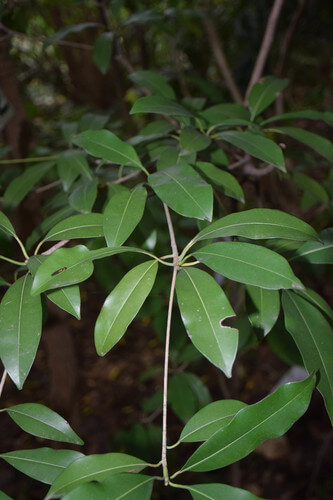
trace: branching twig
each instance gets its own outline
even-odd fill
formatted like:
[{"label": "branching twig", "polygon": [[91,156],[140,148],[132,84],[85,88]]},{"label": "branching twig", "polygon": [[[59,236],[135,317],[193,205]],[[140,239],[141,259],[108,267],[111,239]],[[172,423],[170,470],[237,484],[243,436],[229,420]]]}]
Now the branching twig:
[{"label": "branching twig", "polygon": [[0,399],[1,397],[5,383],[7,375],[7,371],[5,368],[0,382]]},{"label": "branching twig", "polygon": [[41,193],[53,188],[54,187],[59,186],[57,185],[61,184],[61,180],[56,180],[58,181],[55,181],[46,185],[40,187],[35,190],[35,193]]},{"label": "branching twig", "polygon": [[133,172],[117,179],[111,182],[111,184],[120,184],[138,176],[143,171],[139,170],[134,172]]},{"label": "branching twig", "polygon": [[246,103],[251,90],[254,84],[261,78],[268,54],[273,41],[276,27],[279,16],[284,0],[275,0],[269,16],[263,40],[258,54],[248,86],[246,92],[245,99]]},{"label": "branching twig", "polygon": [[203,21],[209,41],[215,57],[216,61],[221,73],[225,80],[226,85],[232,95],[235,102],[242,103],[242,97],[240,92],[230,70],[229,66],[217,34],[215,26],[212,20],[205,17]]},{"label": "branching twig", "polygon": [[69,241],[68,239],[66,240],[62,240],[57,243],[47,250],[41,253],[43,254],[40,255],[50,255],[55,251],[60,248],[66,245]]}]

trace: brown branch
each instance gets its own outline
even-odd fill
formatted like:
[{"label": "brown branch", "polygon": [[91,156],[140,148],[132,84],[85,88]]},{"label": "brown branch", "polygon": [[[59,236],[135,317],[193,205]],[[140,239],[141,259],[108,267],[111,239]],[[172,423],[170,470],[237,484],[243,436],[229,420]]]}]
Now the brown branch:
[{"label": "brown branch", "polygon": [[263,40],[255,63],[249,83],[246,91],[245,98],[245,103],[246,103],[250,92],[254,84],[261,78],[268,55],[270,49],[274,38],[277,23],[284,0],[275,0],[269,16]]},{"label": "brown branch", "polygon": [[225,55],[214,24],[212,20],[204,16],[203,21],[210,44],[212,49],[218,66],[221,73],[224,78],[226,85],[228,89],[232,95],[234,100],[238,103],[242,103],[242,97],[240,92],[230,70],[227,60]]}]

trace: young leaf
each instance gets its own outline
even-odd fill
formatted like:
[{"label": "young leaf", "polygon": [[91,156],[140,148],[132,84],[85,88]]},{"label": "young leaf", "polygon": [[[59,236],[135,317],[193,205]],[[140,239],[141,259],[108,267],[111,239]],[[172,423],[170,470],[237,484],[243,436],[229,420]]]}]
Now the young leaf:
[{"label": "young leaf", "polygon": [[295,256],[291,260],[295,259],[309,262],[315,264],[333,264],[333,228],[328,228],[320,233],[321,242],[307,242],[298,249]]},{"label": "young leaf", "polygon": [[83,245],[78,245],[75,247],[66,249],[60,248],[50,255],[38,268],[32,286],[32,294],[35,295],[44,291],[65,286],[76,284],[89,278],[93,272],[93,266],[91,259],[90,251]]},{"label": "young leaf", "polygon": [[294,274],[286,259],[275,252],[264,247],[247,243],[235,242],[217,242],[203,247],[194,253],[196,258],[215,271],[235,281],[260,287],[270,289],[293,288],[302,289],[303,285]]},{"label": "young leaf", "polygon": [[93,55],[93,61],[104,76],[107,72],[109,66],[112,54],[113,43],[114,35],[112,32],[105,32],[98,36],[94,44]]},{"label": "young leaf", "polygon": [[71,314],[78,319],[80,319],[80,307],[81,303],[79,286],[73,285],[58,289],[57,289],[47,293],[47,297],[55,304],[62,309]]},{"label": "young leaf", "polygon": [[18,470],[32,478],[47,484],[52,484],[58,475],[71,463],[84,455],[82,453],[72,450],[55,450],[47,447],[30,450],[19,450],[1,454],[0,457],[2,458]]},{"label": "young leaf", "polygon": [[100,237],[104,235],[103,230],[103,218],[102,214],[96,213],[90,213],[83,215],[74,215],[63,220],[54,226],[43,239],[44,242],[49,241],[53,241],[69,239],[88,238]]},{"label": "young leaf", "polygon": [[240,401],[225,399],[227,400],[216,401],[209,404],[197,412],[187,423],[183,429],[179,439],[180,442],[191,442],[204,441],[208,439],[217,431],[228,425],[238,411],[247,406],[246,404]]},{"label": "young leaf", "polygon": [[161,75],[153,71],[143,70],[129,74],[130,80],[140,86],[150,90],[152,94],[156,94],[163,97],[167,99],[175,99],[175,94],[172,88]]},{"label": "young leaf", "polygon": [[3,212],[0,212],[0,230],[4,231],[6,233],[10,234],[11,236],[15,236],[16,234],[15,230],[10,221],[7,217]]},{"label": "young leaf", "polygon": [[187,486],[186,487],[192,496],[193,500],[215,500],[219,499],[228,500],[263,500],[257,496],[250,492],[245,490],[227,485],[225,484],[212,483],[208,484],[199,484],[195,485]]},{"label": "young leaf", "polygon": [[45,500],[61,495],[70,491],[82,484],[92,481],[102,481],[113,475],[125,472],[139,472],[149,464],[135,457],[122,453],[106,453],[108,454],[91,455],[80,458],[69,465],[56,479],[53,483]]},{"label": "young leaf", "polygon": [[195,413],[201,408],[211,402],[211,398],[208,390],[199,377],[192,373],[184,373],[176,374],[170,377],[168,395],[168,401],[174,412],[183,422],[188,421],[192,416]]},{"label": "young leaf", "polygon": [[206,219],[210,221],[212,217],[213,203],[213,192],[211,186],[204,181],[195,171],[192,167],[184,163],[180,165],[166,168],[148,176],[149,184],[161,200],[178,213],[187,217],[194,217],[200,219]]},{"label": "young leaf", "polygon": [[20,278],[9,287],[2,300],[0,307],[0,347],[1,359],[9,375],[18,388],[21,389],[33,363],[36,353],[41,335],[42,321],[42,309],[40,296],[31,296],[32,277],[28,274]]},{"label": "young leaf", "polygon": [[305,367],[308,372],[315,370],[320,374],[318,385],[318,389],[322,393],[325,403],[326,409],[333,424],[333,365],[332,361],[333,343],[332,328],[318,309],[300,296],[291,292],[285,292],[282,296],[282,304],[285,316],[285,324],[286,328],[292,336],[302,356]]},{"label": "young leaf", "polygon": [[98,317],[95,327],[95,342],[97,353],[103,356],[116,344],[126,331],[129,324],[135,317],[152,288],[156,276],[158,264],[156,260],[145,262],[135,267],[127,273],[109,295],[106,299]]},{"label": "young leaf", "polygon": [[263,441],[283,435],[304,413],[308,407],[316,378],[312,375],[303,381],[281,385],[276,391],[257,403],[246,407],[238,412],[232,421],[225,427],[215,433],[195,451],[183,467],[180,472],[190,471],[207,471],[224,467],[245,457]]},{"label": "young leaf", "polygon": [[138,185],[132,190],[125,190],[120,192],[112,197],[105,208],[103,222],[105,238],[109,247],[117,246],[121,246],[130,235],[140,221],[144,212],[147,195],[146,189],[142,185]]},{"label": "young leaf", "polygon": [[97,195],[98,180],[95,177],[93,180],[89,180],[83,179],[79,180],[76,184],[68,199],[70,205],[77,211],[87,214],[91,211],[96,199]]},{"label": "young leaf", "polygon": [[300,219],[281,211],[272,209],[252,209],[241,212],[237,212],[226,216],[210,224],[195,237],[195,241],[210,238],[214,238],[230,236],[240,236],[252,239],[263,239],[280,238],[301,241],[313,240],[318,239],[318,235],[312,227]]},{"label": "young leaf", "polygon": [[6,408],[6,411],[16,424],[20,426],[24,431],[36,436],[48,439],[82,445],[83,441],[79,437],[71,428],[66,420],[52,410],[43,405],[35,403],[26,403]]},{"label": "young leaf", "polygon": [[288,80],[284,79],[280,79],[270,76],[268,76],[261,81],[256,83],[252,88],[248,99],[251,110],[251,120],[252,120],[271,104],[277,98],[278,94],[284,90],[288,84]]},{"label": "young leaf", "polygon": [[280,303],[279,292],[276,290],[269,290],[257,287],[247,284],[246,289],[249,299],[247,303],[249,311],[249,319],[252,325],[257,328],[262,330],[264,336],[268,334],[274,325],[279,315],[280,309]]},{"label": "young leaf", "polygon": [[227,196],[234,198],[244,203],[244,194],[242,188],[234,176],[228,172],[222,169],[218,168],[214,165],[210,163],[206,162],[197,162],[196,167],[203,176]]},{"label": "young leaf", "polygon": [[101,483],[105,492],[105,498],[111,498],[129,500],[150,500],[154,481],[154,477],[132,473],[122,473],[120,474],[115,474]]},{"label": "young leaf", "polygon": [[231,377],[231,371],[237,350],[238,340],[238,332],[236,329],[229,327],[223,325],[224,319],[234,316],[234,312],[226,296],[221,288],[209,274],[201,270],[193,268],[185,268],[178,273],[176,284],[177,298],[183,322],[187,332],[192,342],[195,346],[202,354],[225,373],[227,377]]},{"label": "young leaf", "polygon": [[142,97],[136,100],[133,106],[130,111],[130,114],[143,113],[150,113],[166,115],[174,116],[178,116],[193,117],[193,115],[188,109],[171,99],[161,96],[149,96],[145,97]]},{"label": "young leaf", "polygon": [[195,128],[190,126],[186,126],[181,130],[179,138],[182,149],[188,153],[200,151],[206,149],[210,145],[211,141],[210,137],[204,135]]},{"label": "young leaf", "polygon": [[273,132],[286,135],[301,142],[305,144],[311,148],[319,154],[323,156],[331,163],[333,162],[333,145],[331,141],[317,134],[304,130],[299,129],[295,127],[281,127],[272,129]]},{"label": "young leaf", "polygon": [[228,131],[219,133],[218,137],[241,149],[250,155],[263,161],[269,164],[271,164],[277,167],[283,171],[285,171],[285,165],[282,150],[275,142],[261,135],[255,134],[249,131]]},{"label": "young leaf", "polygon": [[129,144],[121,140],[114,134],[110,130],[92,130],[83,132],[76,137],[73,142],[84,149],[93,156],[104,159],[113,163],[126,166],[133,166],[139,168],[144,169],[142,164],[134,148]]}]

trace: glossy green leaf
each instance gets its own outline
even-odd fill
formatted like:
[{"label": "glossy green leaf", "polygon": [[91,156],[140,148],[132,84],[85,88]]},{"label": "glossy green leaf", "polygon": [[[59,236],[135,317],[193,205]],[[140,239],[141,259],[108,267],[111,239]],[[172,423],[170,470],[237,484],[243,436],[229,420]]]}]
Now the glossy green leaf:
[{"label": "glossy green leaf", "polygon": [[106,74],[110,64],[112,54],[114,34],[111,32],[104,32],[97,37],[94,44],[93,55],[93,60],[95,64],[104,76]]},{"label": "glossy green leaf", "polygon": [[283,239],[295,241],[320,240],[317,232],[308,224],[302,220],[294,216],[279,210],[263,208],[265,209],[253,209],[242,212],[231,214],[216,222],[216,229],[222,228],[222,231],[213,234],[224,236],[232,235],[241,236],[252,239]]},{"label": "glossy green leaf", "polygon": [[105,498],[113,498],[116,500],[150,500],[154,481],[154,477],[132,473],[120,473],[112,476],[101,483],[105,492]]},{"label": "glossy green leaf", "polygon": [[0,307],[0,351],[1,359],[9,375],[18,388],[21,389],[30,370],[35,357],[41,335],[42,321],[42,309],[40,296],[31,296],[32,277],[28,274],[26,274],[13,283],[6,292],[2,300]]},{"label": "glossy green leaf", "polygon": [[94,179],[93,178],[90,169],[89,165],[85,156],[81,151],[75,150],[67,150],[58,157],[57,162],[57,168],[60,179],[61,178],[64,190],[68,191],[74,181],[80,174],[90,180]]},{"label": "glossy green leaf", "polygon": [[286,328],[292,336],[302,356],[305,367],[308,371],[319,371],[319,377],[318,388],[324,398],[326,409],[333,424],[333,360],[332,356],[333,348],[333,334],[332,329],[327,321],[318,309],[303,298],[294,293],[288,292],[284,292],[282,296],[282,302],[285,318],[285,324]]},{"label": "glossy green leaf", "polygon": [[222,122],[227,119],[235,119],[250,120],[250,113],[243,105],[235,103],[228,103],[226,104],[221,104],[215,105],[205,110],[200,113],[200,117],[204,118],[210,125],[216,125]]},{"label": "glossy green leaf", "polygon": [[151,260],[141,264],[130,270],[108,296],[105,301],[96,322],[95,329],[95,342],[97,353],[103,356],[116,344],[126,331],[129,324],[135,317],[152,288],[156,276],[158,264],[156,260],[152,261]]},{"label": "glossy green leaf", "polygon": [[77,211],[87,214],[91,211],[94,204],[97,196],[97,191],[98,181],[95,177],[92,181],[84,179],[77,182],[75,186],[68,199],[70,205]]},{"label": "glossy green leaf", "polygon": [[238,332],[236,329],[223,325],[223,321],[227,318],[234,316],[235,314],[223,290],[209,274],[201,270],[193,268],[185,268],[178,273],[176,284],[177,299],[183,322],[187,332],[192,342],[199,351],[208,359],[225,373],[227,377],[231,377],[231,372],[237,351],[238,339]]},{"label": "glossy green leaf", "polygon": [[245,200],[244,195],[242,188],[235,177],[230,173],[222,169],[218,168],[214,165],[210,163],[206,162],[197,162],[196,167],[203,176],[206,179],[227,196],[234,198],[244,203]]},{"label": "glossy green leaf", "polygon": [[277,167],[283,171],[285,171],[285,165],[282,150],[275,142],[261,135],[255,134],[249,131],[228,131],[219,133],[218,137],[228,142],[244,151],[250,155],[263,161],[269,164],[271,164]]},{"label": "glossy green leaf", "polygon": [[333,112],[320,112],[312,110],[305,110],[301,111],[291,112],[273,116],[261,122],[261,127],[269,123],[276,121],[295,119],[305,119],[322,120],[331,125],[333,124]]},{"label": "glossy green leaf", "polygon": [[312,227],[300,219],[281,211],[272,209],[252,209],[241,212],[235,212],[215,221],[198,233],[194,240],[197,241],[209,238],[216,238],[230,236],[239,236],[254,239],[263,239],[280,238],[300,241],[304,241],[318,239],[318,235]]},{"label": "glossy green leaf", "polygon": [[0,212],[0,230],[4,231],[6,233],[11,234],[9,235],[14,236],[16,235],[15,230],[10,221],[7,217],[3,212]]},{"label": "glossy green leaf", "polygon": [[47,484],[52,484],[58,475],[71,463],[75,460],[83,456],[83,454],[79,452],[71,450],[56,450],[49,448],[38,448],[40,449],[26,450],[19,450],[1,454],[0,457],[2,458],[18,470],[32,478]]},{"label": "glossy green leaf", "polygon": [[124,190],[113,196],[105,207],[103,222],[105,238],[109,247],[121,246],[127,238],[128,238],[142,218],[144,211],[147,195],[146,189],[142,185],[138,185],[132,190]]},{"label": "glossy green leaf", "polygon": [[174,412],[183,422],[187,422],[198,410],[211,402],[211,398],[208,390],[204,383],[200,379],[199,377],[192,373],[187,372],[185,373],[176,374],[170,377],[168,388],[168,402]]},{"label": "glossy green leaf", "polygon": [[210,145],[211,141],[210,137],[201,133],[196,128],[189,126],[185,126],[181,131],[179,137],[180,144],[182,149],[187,152],[195,152],[200,151],[206,149]]},{"label": "glossy green leaf", "polygon": [[103,129],[104,130],[92,130],[83,132],[77,136],[73,142],[87,151],[91,155],[108,161],[117,164],[127,166],[132,166],[143,169],[142,164],[134,148],[129,144],[121,140],[114,134],[111,131]]},{"label": "glossy green leaf", "polygon": [[122,453],[106,453],[108,454],[91,455],[80,458],[68,466],[56,479],[49,490],[46,500],[50,499],[68,492],[80,485],[92,481],[102,481],[115,474],[119,474],[125,472],[139,472],[149,464],[135,457]]},{"label": "glossy green leaf", "polygon": [[71,314],[78,319],[80,319],[80,307],[81,305],[80,290],[78,285],[73,285],[71,286],[67,286],[63,288],[57,289],[47,293],[47,297],[55,304],[62,309]]},{"label": "glossy green leaf", "polygon": [[257,403],[246,407],[239,411],[229,424],[214,434],[196,450],[183,467],[180,472],[190,471],[207,471],[224,467],[241,459],[246,456],[262,442],[268,439],[281,436],[304,414],[308,406],[315,383],[315,377],[312,375],[303,381],[282,385],[276,391]]},{"label": "glossy green leaf", "polygon": [[333,162],[333,145],[331,141],[315,133],[293,127],[280,127],[272,129],[273,132],[286,135],[303,143],[324,157],[330,162]]},{"label": "glossy green leaf", "polygon": [[3,206],[7,209],[12,209],[19,205],[19,204],[28,193],[34,186],[54,165],[54,161],[49,161],[47,162],[42,162],[30,167],[25,169],[23,173],[11,181],[4,194],[3,201]]},{"label": "glossy green leaf", "polygon": [[44,242],[49,241],[53,241],[69,239],[89,238],[100,237],[104,235],[103,228],[103,214],[93,213],[82,215],[74,215],[63,220],[54,226],[43,239]]},{"label": "glossy green leaf", "polygon": [[175,99],[175,94],[172,88],[161,75],[153,71],[143,70],[129,74],[130,80],[140,86],[145,88],[149,90],[154,94],[169,99]]},{"label": "glossy green leaf", "polygon": [[251,120],[252,120],[270,105],[285,88],[288,84],[288,80],[284,79],[279,79],[272,76],[268,76],[261,81],[256,83],[252,88],[248,98],[249,105],[251,109]]},{"label": "glossy green leaf", "polygon": [[6,408],[6,411],[16,424],[20,426],[24,431],[36,436],[48,439],[82,445],[83,441],[79,437],[71,428],[66,420],[55,412],[43,405],[36,403],[26,403]]},{"label": "glossy green leaf", "polygon": [[203,247],[194,253],[196,258],[215,271],[230,279],[243,283],[270,289],[293,288],[302,289],[303,285],[294,274],[286,259],[273,251],[264,247],[247,243],[235,242],[218,242]]},{"label": "glossy green leaf", "polygon": [[130,114],[143,113],[149,113],[167,115],[174,116],[178,116],[193,117],[193,115],[188,109],[171,99],[161,96],[157,96],[153,95],[155,96],[140,97],[134,104],[130,111]]},{"label": "glossy green leaf", "polygon": [[224,399],[226,400],[216,401],[211,403],[198,411],[187,423],[183,429],[179,439],[180,442],[191,442],[204,441],[208,439],[217,431],[228,425],[238,411],[247,406],[246,404],[240,401]]},{"label": "glossy green leaf", "polygon": [[332,320],[333,320],[333,311],[329,305],[318,293],[311,289],[307,288],[303,289],[305,290],[297,290],[297,293],[320,309]]},{"label": "glossy green leaf", "polygon": [[225,484],[212,483],[208,484],[199,484],[195,485],[187,486],[186,487],[192,496],[193,500],[259,500],[263,500],[257,496],[250,492],[239,488],[230,486]]},{"label": "glossy green leaf", "polygon": [[93,267],[90,252],[84,245],[77,245],[76,247],[70,248],[60,248],[50,255],[39,267],[34,278],[32,289],[34,295],[50,289],[59,288],[65,286],[76,284],[89,278],[93,272]]},{"label": "glossy green leaf", "polygon": [[248,296],[247,304],[250,323],[256,328],[262,330],[264,336],[268,334],[274,325],[279,315],[280,309],[280,303],[279,292],[276,290],[270,290],[250,285],[246,285],[246,289]]},{"label": "glossy green leaf", "polygon": [[80,485],[71,491],[67,494],[61,497],[64,500],[103,500],[107,499],[105,490],[103,487],[103,483],[95,482],[91,482]]},{"label": "glossy green leaf", "polygon": [[317,242],[307,242],[303,245],[296,251],[296,255],[291,260],[295,259],[309,262],[315,264],[333,264],[333,228],[328,228],[320,233],[320,237],[321,241]]},{"label": "glossy green leaf", "polygon": [[204,219],[211,220],[213,207],[213,192],[211,186],[202,179],[193,168],[183,163],[180,165],[166,168],[148,176],[149,184],[161,200],[178,213],[187,217],[194,217],[200,219]]}]

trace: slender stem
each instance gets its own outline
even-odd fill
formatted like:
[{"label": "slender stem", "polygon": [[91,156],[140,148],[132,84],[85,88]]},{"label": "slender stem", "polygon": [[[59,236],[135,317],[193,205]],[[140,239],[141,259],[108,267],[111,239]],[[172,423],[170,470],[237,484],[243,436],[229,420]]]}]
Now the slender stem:
[{"label": "slender stem", "polygon": [[182,262],[184,261],[185,256],[188,251],[197,241],[196,237],[194,237],[185,247],[181,253],[179,257],[179,261]]},{"label": "slender stem", "polygon": [[51,254],[58,249],[66,245],[70,240],[68,239],[64,240],[62,240],[57,243],[47,250],[43,252],[42,251],[42,255],[49,255]]},{"label": "slender stem", "polygon": [[5,383],[7,375],[7,371],[5,368],[0,382],[0,397],[1,397]]},{"label": "slender stem", "polygon": [[140,173],[141,175],[141,170],[139,170],[134,172],[133,172],[129,174],[119,178],[111,182],[111,184],[120,184],[127,181],[128,180],[137,177]]},{"label": "slender stem", "polygon": [[175,238],[175,236],[172,222],[168,206],[164,203],[163,204],[167,221],[170,238],[172,253],[175,267],[178,263],[178,250]]},{"label": "slender stem", "polygon": [[57,180],[57,181],[52,182],[46,185],[40,187],[35,190],[36,193],[41,193],[53,188],[61,184],[61,180]]},{"label": "slender stem", "polygon": [[21,265],[25,265],[26,264],[25,260],[24,262],[17,261],[6,257],[2,255],[0,255],[0,259],[7,261],[13,264],[21,266]]},{"label": "slender stem", "polygon": [[23,244],[20,239],[19,239],[17,235],[14,235],[14,237],[19,245],[25,258],[28,260],[29,258],[29,256]]},{"label": "slender stem", "polygon": [[43,161],[48,160],[58,159],[59,155],[49,155],[51,156],[39,157],[32,157],[21,159],[20,159],[0,160],[0,164],[9,164],[26,163]]}]

